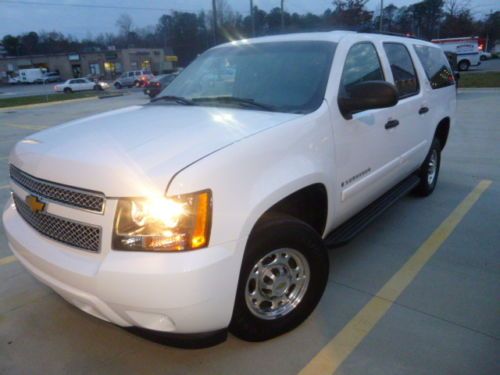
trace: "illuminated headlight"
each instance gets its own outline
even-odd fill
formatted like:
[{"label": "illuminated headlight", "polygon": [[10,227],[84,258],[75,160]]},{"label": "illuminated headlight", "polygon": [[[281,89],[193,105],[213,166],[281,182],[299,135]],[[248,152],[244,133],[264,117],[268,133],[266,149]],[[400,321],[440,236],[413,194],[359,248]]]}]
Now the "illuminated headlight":
[{"label": "illuminated headlight", "polygon": [[199,249],[208,246],[211,225],[212,203],[211,191],[206,191],[179,196],[174,198],[134,198],[120,199],[117,207],[112,244],[114,250],[145,251],[179,251]]}]

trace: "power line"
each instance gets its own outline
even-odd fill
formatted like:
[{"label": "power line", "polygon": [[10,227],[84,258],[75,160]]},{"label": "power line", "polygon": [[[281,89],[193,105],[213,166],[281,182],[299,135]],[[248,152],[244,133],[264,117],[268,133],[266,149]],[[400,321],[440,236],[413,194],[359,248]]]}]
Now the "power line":
[{"label": "power line", "polygon": [[182,9],[176,8],[178,9],[169,8],[149,7],[123,6],[95,4],[70,3],[62,4],[64,3],[46,2],[31,1],[17,0],[2,0],[0,4],[3,3],[19,5],[28,5],[45,6],[66,7],[83,8],[106,9],[131,10],[154,11],[171,11],[180,10],[188,12],[195,12],[192,10]]}]

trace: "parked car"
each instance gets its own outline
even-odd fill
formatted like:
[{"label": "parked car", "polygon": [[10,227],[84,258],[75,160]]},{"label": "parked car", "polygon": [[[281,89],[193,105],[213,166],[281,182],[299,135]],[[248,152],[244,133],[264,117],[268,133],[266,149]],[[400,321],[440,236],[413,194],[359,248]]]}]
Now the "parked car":
[{"label": "parked car", "polygon": [[177,74],[168,74],[162,75],[156,77],[152,80],[145,84],[143,92],[147,95],[152,98],[159,94],[160,92],[174,80]]},{"label": "parked car", "polygon": [[137,70],[133,71],[129,71],[122,74],[113,84],[115,88],[120,89],[123,87],[141,87],[154,78],[154,75],[150,71],[146,70]]},{"label": "parked car", "polygon": [[39,78],[34,81],[36,83],[50,83],[57,82],[61,81],[60,75],[56,72],[46,72],[48,73],[44,73],[42,77]]},{"label": "parked car", "polygon": [[[11,195],[2,215],[10,250],[31,273],[84,312],[121,326],[159,332],[174,345],[208,345],[224,340],[228,330],[242,339],[257,341],[271,339],[300,325],[314,309],[323,294],[329,275],[328,248],[343,245],[398,198],[410,191],[425,197],[433,192],[438,181],[442,153],[455,120],[456,95],[452,70],[440,47],[421,40],[385,35],[337,31],[271,36],[220,45],[203,53],[151,102],[96,115],[36,133],[16,144],[9,157]],[[220,76],[220,67],[230,67],[235,79]]]},{"label": "parked car", "polygon": [[19,76],[8,76],[8,83],[12,85],[20,84],[21,83],[20,78]]},{"label": "parked car", "polygon": [[61,84],[54,86],[54,91],[59,92],[70,93],[78,91],[95,90],[103,90],[109,88],[109,84],[105,82],[94,82],[89,80],[85,78],[77,78],[73,79],[70,79]]}]

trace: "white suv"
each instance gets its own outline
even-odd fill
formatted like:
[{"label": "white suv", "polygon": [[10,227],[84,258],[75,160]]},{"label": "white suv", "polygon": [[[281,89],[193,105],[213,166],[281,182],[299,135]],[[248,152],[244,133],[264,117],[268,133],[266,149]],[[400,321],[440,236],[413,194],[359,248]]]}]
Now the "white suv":
[{"label": "white suv", "polygon": [[71,303],[88,313],[121,326],[162,333],[175,345],[205,345],[225,339],[228,329],[240,338],[253,341],[269,339],[297,327],[313,310],[324,292],[329,273],[327,248],[345,243],[394,200],[411,190],[425,196],[433,191],[438,177],[441,151],[445,147],[456,104],[453,75],[441,48],[421,40],[382,35],[338,31],[266,37],[223,44],[203,53],[152,102],[81,119],[31,135],[16,145],[9,158],[12,194],[2,216],[11,250],[28,270]]},{"label": "white suv", "polygon": [[113,84],[116,89],[120,89],[123,87],[135,87],[142,86],[149,81],[155,77],[150,71],[146,70],[136,70],[134,71],[129,71],[122,74]]}]

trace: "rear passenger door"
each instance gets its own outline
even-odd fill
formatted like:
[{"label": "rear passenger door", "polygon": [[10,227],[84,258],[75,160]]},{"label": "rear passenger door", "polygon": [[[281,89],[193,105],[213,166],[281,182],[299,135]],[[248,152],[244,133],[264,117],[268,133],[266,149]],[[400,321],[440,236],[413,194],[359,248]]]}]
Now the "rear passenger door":
[{"label": "rear passenger door", "polygon": [[[343,221],[378,197],[400,180],[399,167],[399,158],[401,150],[394,129],[387,126],[393,119],[395,107],[367,110],[353,114],[351,118],[346,118],[341,114],[336,102],[332,107],[332,121],[334,129],[335,155],[336,159],[335,168],[338,189],[341,193],[338,197],[337,214],[339,221]],[[378,51],[374,43],[370,41],[359,41],[347,48],[340,48],[337,52],[336,59],[343,60],[338,95],[348,94],[351,86],[366,81],[385,81],[387,70],[383,68]]]},{"label": "rear passenger door", "polygon": [[426,133],[427,123],[427,113],[429,109],[429,105],[421,88],[410,49],[403,43],[390,41],[381,43],[389,66],[392,77],[389,77],[388,81],[392,81],[397,88],[399,93],[399,101],[396,107],[393,108],[393,119],[399,123],[393,130],[394,134],[395,147],[399,147],[401,174],[409,174],[419,167],[425,157],[429,144]]}]

